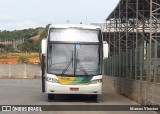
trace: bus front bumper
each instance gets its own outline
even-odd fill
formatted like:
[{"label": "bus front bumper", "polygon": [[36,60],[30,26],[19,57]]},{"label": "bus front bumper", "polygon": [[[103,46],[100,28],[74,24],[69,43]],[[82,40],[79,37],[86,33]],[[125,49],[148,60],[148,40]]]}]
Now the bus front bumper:
[{"label": "bus front bumper", "polygon": [[49,94],[101,94],[102,92],[102,83],[95,84],[81,85],[63,85],[58,83],[54,83],[46,81],[46,93]]}]

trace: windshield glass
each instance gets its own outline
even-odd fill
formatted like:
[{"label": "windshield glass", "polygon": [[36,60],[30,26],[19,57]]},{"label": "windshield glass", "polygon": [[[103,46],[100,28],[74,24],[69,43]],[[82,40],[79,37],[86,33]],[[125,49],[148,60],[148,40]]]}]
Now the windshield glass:
[{"label": "windshield glass", "polygon": [[67,29],[50,29],[49,41],[57,41],[72,42],[100,42],[99,39],[100,41],[99,37],[100,38],[99,36],[101,35],[100,32],[100,30],[90,30],[86,29],[80,30],[82,29],[75,29],[69,28]]},{"label": "windshield glass", "polygon": [[97,75],[101,74],[100,55],[100,45],[91,45],[73,44],[49,44],[48,51],[48,72],[54,74],[71,75]]}]

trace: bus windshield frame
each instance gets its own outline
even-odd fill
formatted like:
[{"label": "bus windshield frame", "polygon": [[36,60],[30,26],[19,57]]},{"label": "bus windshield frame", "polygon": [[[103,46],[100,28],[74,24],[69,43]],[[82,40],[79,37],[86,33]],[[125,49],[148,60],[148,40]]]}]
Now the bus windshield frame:
[{"label": "bus windshield frame", "polygon": [[[79,41],[64,40],[53,40],[54,38],[51,40],[51,36],[53,37],[55,35],[51,35],[53,31],[56,30],[62,30],[64,31],[66,29],[60,29],[54,28],[49,31],[48,42],[48,46],[47,51],[48,49],[47,58],[47,72],[50,74],[58,75],[63,76],[91,76],[102,75],[102,64],[103,58],[102,54],[103,54],[102,48],[103,50],[102,43],[102,34],[100,30],[98,29],[72,29],[74,32],[74,30],[83,32],[84,31],[88,33],[90,30],[92,34],[94,31],[97,35],[97,39],[95,43],[92,38],[92,41],[89,41],[85,40],[85,41],[80,39]],[[62,49],[70,48],[70,52],[69,50],[70,56],[70,60],[69,58],[64,66],[64,69],[59,72],[50,72],[53,70],[50,70],[51,66],[50,65],[50,61],[51,61],[50,57],[52,57],[53,52],[50,51],[55,50],[59,46],[60,48],[60,46],[64,48]],[[94,55],[99,57],[98,58],[94,60],[96,61],[98,65],[97,68],[99,68],[98,73],[89,73],[85,65],[85,64],[83,57],[80,56],[81,52],[82,51],[78,51],[79,49],[77,48],[82,48],[82,50],[86,50],[85,53],[87,53],[87,48],[89,53],[89,51],[93,51],[87,56],[87,55],[84,56],[89,58],[89,57],[90,54],[94,56]],[[70,70],[72,66],[73,68],[74,66],[73,70],[74,69],[72,73],[67,73],[69,68]],[[63,56],[63,55],[59,57],[58,56],[58,61],[59,60],[64,57]],[[81,71],[82,72],[78,74],[77,71],[77,69]],[[87,64],[92,64],[90,63],[85,63]],[[93,65],[89,65],[92,66],[94,66],[94,62]],[[91,56],[90,56],[91,59],[93,57]],[[55,67],[56,68],[54,65],[53,71]],[[63,50],[58,50],[61,51]],[[92,52],[95,51],[97,52]],[[83,37],[85,37],[84,35]],[[65,46],[66,44],[66,48]],[[73,47],[73,51],[72,49]],[[94,35],[95,37],[95,34]],[[91,48],[88,48],[89,47]],[[51,49],[52,48],[54,49]],[[92,50],[89,50],[90,49]]]}]

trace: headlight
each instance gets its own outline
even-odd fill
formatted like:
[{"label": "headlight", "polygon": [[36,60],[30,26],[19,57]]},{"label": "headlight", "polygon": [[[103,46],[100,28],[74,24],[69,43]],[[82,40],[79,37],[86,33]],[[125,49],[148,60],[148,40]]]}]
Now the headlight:
[{"label": "headlight", "polygon": [[58,83],[58,80],[54,78],[46,77],[46,79],[48,82],[57,83]]},{"label": "headlight", "polygon": [[96,80],[92,80],[91,79],[90,84],[95,84],[102,83],[102,79],[97,79]]}]

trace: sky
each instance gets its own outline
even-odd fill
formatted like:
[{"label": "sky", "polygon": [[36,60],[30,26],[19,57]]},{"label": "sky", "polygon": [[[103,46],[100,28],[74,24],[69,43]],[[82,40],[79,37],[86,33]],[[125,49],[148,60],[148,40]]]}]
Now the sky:
[{"label": "sky", "polygon": [[23,29],[40,27],[44,27],[48,24],[54,24],[69,23],[76,24],[81,22],[85,24],[96,23],[104,23],[107,17],[113,10],[117,5],[119,1],[120,0],[0,0],[0,30],[11,30],[9,31],[15,30],[19,30]]}]

